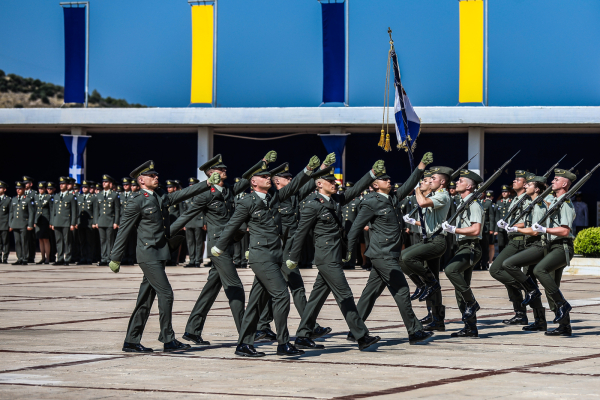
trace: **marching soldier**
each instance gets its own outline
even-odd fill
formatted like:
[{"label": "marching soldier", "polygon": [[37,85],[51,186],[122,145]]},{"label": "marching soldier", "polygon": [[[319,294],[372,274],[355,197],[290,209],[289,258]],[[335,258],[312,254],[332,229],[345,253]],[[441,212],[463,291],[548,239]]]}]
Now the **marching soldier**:
[{"label": "marching soldier", "polygon": [[213,176],[208,181],[194,185],[183,190],[168,194],[159,188],[158,174],[155,170],[154,162],[150,160],[135,169],[129,176],[138,181],[142,190],[132,197],[128,205],[111,254],[110,268],[114,273],[119,272],[121,260],[124,252],[127,239],[133,229],[137,229],[137,258],[144,275],[139,291],[136,306],[129,321],[128,330],[122,350],[126,352],[152,352],[153,350],[142,345],[140,341],[155,298],[158,295],[160,331],[158,340],[164,343],[164,351],[182,350],[191,347],[178,341],[172,328],[173,292],[165,271],[165,265],[170,256],[170,246],[176,246],[175,240],[168,236],[170,232],[168,214],[168,207],[209,189],[211,185],[219,182],[219,175]]},{"label": "marching soldier", "polygon": [[[234,243],[234,248],[233,263],[236,268],[248,268],[248,261],[246,257],[246,253],[248,250],[249,241],[249,236],[247,230],[247,226],[242,225],[240,229],[243,233],[242,237],[238,242]],[[245,191],[237,194],[235,201],[236,203],[246,195],[249,194]],[[236,177],[235,180],[236,183],[243,179],[240,177]]]},{"label": "marching soldier", "polygon": [[[343,222],[345,234],[346,236],[350,232],[352,225],[356,218],[361,200],[357,197],[355,198],[349,203],[342,207],[341,218]],[[348,262],[344,263],[343,268],[346,269],[355,269],[357,258],[358,251],[360,251],[360,239],[354,248],[350,249],[352,251],[352,255]],[[347,181],[342,189],[348,189],[354,186],[354,182]],[[363,231],[359,234],[361,236],[366,233]],[[363,243],[364,243],[364,238],[361,238]]]},{"label": "marching soldier", "polygon": [[[446,275],[454,287],[458,306],[462,314],[462,320],[465,325],[460,331],[452,333],[450,337],[478,337],[476,313],[480,307],[474,296],[470,285],[474,266],[479,260],[486,249],[482,249],[480,242],[483,235],[488,234],[483,228],[485,217],[483,207],[476,199],[466,208],[462,212],[457,218],[455,227],[451,225],[446,221],[441,225],[444,231],[457,236],[458,250],[444,270]],[[478,185],[484,181],[479,175],[469,170],[460,170],[460,177],[456,186],[456,191],[461,195],[461,203],[469,201]]]},{"label": "marching soldier", "polygon": [[318,193],[313,200],[309,201],[301,214],[300,221],[288,260],[286,262],[287,266],[292,269],[296,267],[300,256],[301,246],[308,231],[314,227],[315,243],[315,263],[319,271],[299,326],[297,332],[296,345],[302,348],[317,349],[325,347],[317,344],[312,340],[320,336],[314,334],[317,317],[328,295],[332,292],[352,334],[357,340],[360,351],[378,342],[381,337],[371,336],[357,309],[352,292],[342,268],[344,253],[341,234],[344,228],[338,217],[341,207],[347,204],[369,186],[379,176],[385,174],[385,167],[383,161],[379,160],[373,166],[353,187],[341,194],[337,194],[334,174],[322,176],[316,182]]},{"label": "marching soldier", "polygon": [[34,221],[36,236],[39,242],[41,258],[36,264],[49,264],[49,257],[51,249],[50,246],[50,224],[51,206],[50,195],[46,193],[47,191],[46,186],[46,182],[38,182],[38,193],[33,196],[34,203],[36,208]]},{"label": "marching soldier", "polygon": [[9,222],[10,208],[12,200],[10,197],[6,196],[6,192],[8,185],[4,182],[0,180],[0,263],[7,264],[10,250],[9,233]]},{"label": "marching soldier", "polygon": [[66,189],[71,178],[60,176],[59,183],[60,193],[54,194],[50,224],[55,234],[57,251],[58,256],[56,262],[52,265],[68,265],[72,260],[72,237],[69,233],[76,229],[77,223],[77,204],[74,196]]},{"label": "marching soldier", "polygon": [[495,220],[495,205],[493,202],[493,191],[487,191],[484,198],[481,200],[481,204],[484,210],[483,234],[480,244],[483,252],[477,269],[484,270],[489,270],[492,260],[493,262],[494,248],[494,234],[495,228],[492,224]]},{"label": "marching soldier", "polygon": [[501,189],[501,197],[496,203],[496,209],[495,220],[493,226],[497,235],[499,252],[501,252],[508,243],[508,236],[506,230],[502,229],[497,226],[497,222],[500,220],[505,220],[506,215],[508,214],[508,210],[511,204],[512,200],[510,188],[508,185],[502,185]]},{"label": "marching soldier", "polygon": [[92,263],[93,252],[93,243],[94,237],[92,228],[95,224],[94,218],[96,202],[94,195],[90,194],[90,182],[86,180],[83,180],[82,185],[82,194],[79,195],[77,199],[78,207],[77,233],[80,246],[81,256],[77,265],[86,265]]},{"label": "marching soldier", "polygon": [[103,189],[96,197],[94,208],[94,217],[95,227],[99,231],[101,251],[101,259],[98,266],[107,266],[110,260],[110,254],[114,243],[116,230],[119,226],[120,216],[120,203],[118,194],[110,189],[115,180],[110,175],[103,175],[102,183]]},{"label": "marching soldier", "polygon": [[[205,223],[204,220],[204,213],[200,212],[197,216],[193,217],[184,227],[189,255],[189,263],[183,267],[190,268],[199,268],[203,261],[204,247],[206,232],[204,228]],[[188,199],[181,203],[181,210],[182,216],[189,209],[190,209],[193,203],[193,199]],[[198,179],[191,177],[188,180],[190,186],[199,183]]]},{"label": "marching soldier", "polygon": [[[101,261],[101,252],[100,237],[99,230],[95,224],[92,227],[93,242],[92,251],[93,258],[92,259],[92,263],[97,263]],[[94,188],[93,198],[95,202],[102,188],[101,184],[95,182],[90,185],[90,189]],[[98,205],[95,203],[94,208]]]},{"label": "marching soldier", "polygon": [[[28,263],[35,263],[36,248],[36,229],[27,232],[28,238]],[[29,198],[29,201],[35,202],[35,198],[34,198],[36,194],[33,185],[34,183],[32,178],[28,176],[23,176],[22,181],[25,185],[25,190],[24,194]]]},{"label": "marching soldier", "polygon": [[[125,177],[121,180],[123,192],[119,194],[120,208],[120,215],[119,226],[124,215],[124,211],[127,205],[133,194],[131,190],[131,182],[130,178]],[[133,233],[128,239],[126,244],[126,248],[123,259],[121,265],[134,265],[135,251],[136,245],[135,240],[135,236]]]},{"label": "marching soldier", "polygon": [[[454,256],[457,250],[456,235],[446,235],[446,251],[441,261],[441,265],[446,266]],[[451,197],[451,205],[449,211],[449,216],[454,215],[460,202],[462,199],[461,195],[457,193],[456,188],[456,182],[450,182],[448,191]]]},{"label": "marching soldier", "polygon": [[14,232],[15,246],[18,260],[11,265],[27,265],[29,253],[29,235],[26,233],[33,230],[35,211],[33,202],[29,196],[25,195],[25,184],[19,181],[15,183],[17,195],[13,197],[10,207],[9,224],[9,231]]}]

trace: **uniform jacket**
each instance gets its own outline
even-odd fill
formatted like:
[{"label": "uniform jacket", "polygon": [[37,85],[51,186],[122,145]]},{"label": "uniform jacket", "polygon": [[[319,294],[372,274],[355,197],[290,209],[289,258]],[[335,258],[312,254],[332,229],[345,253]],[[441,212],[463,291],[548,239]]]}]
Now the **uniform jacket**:
[{"label": "uniform jacket", "polygon": [[485,200],[480,200],[481,205],[484,210],[484,217],[482,229],[483,233],[488,233],[488,235],[490,231],[495,231],[493,223],[496,219],[496,204],[492,200],[488,199],[483,199]]},{"label": "uniform jacket", "polygon": [[111,255],[111,261],[121,261],[129,237],[132,229],[137,229],[137,248],[136,253],[138,262],[163,261],[170,259],[171,255],[167,240],[171,237],[170,230],[168,207],[183,201],[208,190],[210,186],[204,181],[179,191],[168,193],[160,189],[151,194],[142,189],[131,197],[124,212]]},{"label": "uniform jacket", "polygon": [[[186,223],[185,228],[196,229],[201,229],[205,224],[204,220],[205,216],[204,212],[199,212],[196,216],[192,218]],[[193,197],[192,199],[188,199],[181,203],[180,208],[181,206],[181,217],[189,210],[193,203]]]},{"label": "uniform jacket", "polygon": [[120,202],[118,193],[114,191],[110,191],[105,197],[104,191],[102,191],[96,195],[96,202],[94,208],[94,223],[98,225],[101,228],[112,228],[114,224],[120,224]]},{"label": "uniform jacket", "polygon": [[131,198],[134,193],[130,191],[128,192],[124,192],[120,194],[119,195],[120,209],[120,213],[119,211],[120,216],[118,224],[120,224],[122,217],[123,219],[124,210],[126,207],[128,202]]},{"label": "uniform jacket", "polygon": [[343,250],[342,241],[341,222],[338,217],[342,207],[350,202],[369,186],[375,180],[369,171],[352,187],[340,194],[333,194],[329,201],[319,193],[307,203],[302,211],[299,225],[291,249],[289,259],[295,261],[299,261],[303,245],[310,230],[314,227],[315,247],[315,256],[314,260],[316,265],[336,264],[341,263]]},{"label": "uniform jacket", "polygon": [[353,199],[347,204],[342,208],[341,216],[340,220],[344,226],[345,231],[347,234],[350,230],[358,214],[359,206],[362,200],[357,197]]},{"label": "uniform jacket", "polygon": [[365,226],[369,223],[370,243],[365,255],[371,258],[384,258],[389,257],[398,259],[400,255],[402,245],[401,236],[401,231],[403,219],[403,214],[399,211],[398,203],[406,198],[422,177],[424,171],[419,169],[415,169],[407,181],[394,193],[387,197],[379,193],[373,193],[369,195],[361,201],[357,217],[353,224],[348,237],[348,249],[352,249],[358,242],[359,236]]},{"label": "uniform jacket", "polygon": [[34,203],[29,196],[25,195],[26,196],[17,196],[13,197],[10,206],[9,227],[15,229],[25,229],[29,227],[33,228],[34,222],[35,210]]},{"label": "uniform jacket", "polygon": [[254,263],[283,263],[282,240],[283,229],[279,209],[282,203],[294,194],[312,178],[303,171],[293,178],[290,183],[280,190],[269,193],[271,199],[266,205],[262,198],[254,192],[238,201],[234,213],[217,242],[216,247],[223,250],[230,244],[239,228],[246,222],[249,230],[249,262]]},{"label": "uniform jacket", "polygon": [[77,199],[78,209],[78,216],[77,223],[79,227],[85,227],[90,228],[95,225],[94,212],[96,205],[96,200],[95,195],[87,194],[80,194]]},{"label": "uniform jacket", "polygon": [[58,227],[67,227],[77,225],[77,202],[75,197],[70,193],[66,192],[61,200],[61,194],[60,192],[54,195],[51,216],[51,225]]},{"label": "uniform jacket", "polygon": [[506,217],[508,214],[508,210],[514,199],[511,197],[503,198],[499,199],[496,203],[496,211],[494,221],[492,229],[496,232],[500,232],[500,228],[497,226],[497,222],[501,219],[506,221]]},{"label": "uniform jacket", "polygon": [[299,191],[287,199],[280,202],[279,211],[281,215],[281,220],[283,228],[283,233],[287,240],[294,236],[297,230],[300,217],[300,203],[304,200],[316,189],[316,184],[313,178],[306,183],[306,184],[301,187]]},{"label": "uniform jacket", "polygon": [[5,231],[9,229],[9,221],[10,209],[12,200],[9,196],[5,196],[4,199],[0,200],[0,231]]},{"label": "uniform jacket", "polygon": [[34,194],[33,198],[35,205],[35,211],[34,224],[42,224],[49,225],[50,221],[51,209],[52,202],[51,201],[51,195],[47,194]]}]

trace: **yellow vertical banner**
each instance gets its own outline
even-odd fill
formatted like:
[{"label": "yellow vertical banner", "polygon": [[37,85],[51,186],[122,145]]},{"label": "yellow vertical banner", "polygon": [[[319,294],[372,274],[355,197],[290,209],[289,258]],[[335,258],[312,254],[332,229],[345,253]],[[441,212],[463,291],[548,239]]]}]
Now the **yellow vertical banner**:
[{"label": "yellow vertical banner", "polygon": [[213,64],[214,28],[213,5],[191,5],[192,17],[192,67],[191,90],[191,103],[212,103],[213,99]]},{"label": "yellow vertical banner", "polygon": [[464,0],[459,2],[460,36],[460,58],[459,77],[459,103],[479,103],[483,102],[484,40],[484,0]]}]

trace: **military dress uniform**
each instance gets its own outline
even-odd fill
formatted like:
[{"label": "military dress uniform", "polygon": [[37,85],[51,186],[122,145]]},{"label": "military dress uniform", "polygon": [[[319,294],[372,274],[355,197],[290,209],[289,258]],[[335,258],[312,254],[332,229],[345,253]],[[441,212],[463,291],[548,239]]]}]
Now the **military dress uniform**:
[{"label": "military dress uniform", "polygon": [[[482,229],[483,235],[480,243],[482,251],[482,255],[480,261],[479,269],[484,270],[489,269],[489,263],[494,260],[490,260],[488,246],[494,244],[494,234],[489,232],[494,232],[495,228],[493,224],[495,220],[495,203],[490,199],[486,197],[486,198],[480,201],[485,214]],[[485,196],[492,196],[493,192],[487,192]]]},{"label": "military dress uniform", "polygon": [[[497,225],[498,220],[505,220],[506,215],[508,214],[508,210],[512,202],[512,197],[508,197],[506,198],[500,198],[496,203],[496,208],[495,219],[494,223],[492,227],[497,234],[498,242],[498,249],[500,253],[508,243],[508,236],[506,230],[500,229]],[[502,185],[502,192],[509,192],[509,187],[506,185]]]},{"label": "military dress uniform", "polygon": [[[51,195],[47,194],[40,194],[38,193],[33,196],[35,207],[35,217],[34,221],[35,225],[35,231],[37,240],[50,239],[50,227],[51,201]],[[38,182],[38,189],[46,189],[46,183],[44,182]],[[43,264],[46,260],[42,257],[38,264]]]},{"label": "military dress uniform", "polygon": [[[172,225],[175,221],[181,214],[181,208],[180,204],[171,204],[168,208],[170,224]],[[176,248],[172,249],[171,255],[171,259],[167,262],[167,266],[177,266],[179,261],[179,256],[181,247],[179,246]],[[177,191],[177,182],[174,180],[167,180],[166,183],[167,188],[172,187]],[[185,234],[174,230],[174,234],[185,236]]]},{"label": "military dress uniform", "polygon": [[[0,263],[7,263],[10,251],[9,232],[9,222],[10,210],[12,199],[4,194],[0,196]],[[0,180],[0,187],[6,189],[7,187],[6,183]]]},{"label": "military dress uniform", "polygon": [[[233,262],[236,268],[248,268],[248,260],[246,256],[246,252],[248,251],[249,237],[246,225],[242,225],[240,229],[240,233],[241,239],[234,243],[234,247]],[[244,192],[238,194],[235,199],[236,203],[241,199],[248,194],[245,190]],[[236,183],[243,179],[240,177],[236,177],[235,180]]]},{"label": "military dress uniform", "polygon": [[[17,256],[17,261],[13,265],[27,265],[29,256],[29,241],[28,228],[33,231],[35,212],[34,203],[30,196],[24,195],[20,196],[14,196],[10,205],[9,226],[13,231]],[[25,187],[21,182],[16,182],[16,188]]]},{"label": "military dress uniform", "polygon": [[[94,195],[89,193],[85,194],[82,193],[78,196],[77,201],[78,206],[77,233],[80,250],[80,264],[91,264],[93,257],[93,244],[94,238],[92,225],[95,225],[94,215],[95,213],[96,200]],[[90,182],[85,180],[81,183],[83,187],[89,187]]]},{"label": "military dress uniform", "polygon": [[[94,222],[98,227],[100,239],[101,253],[101,259],[98,265],[108,265],[110,259],[110,255],[115,238],[116,230],[113,225],[120,223],[120,202],[118,193],[111,190],[103,190],[96,195],[94,210]],[[113,178],[107,175],[103,175],[103,181],[115,182]]]},{"label": "military dress uniform", "polygon": [[[340,219],[344,227],[344,233],[347,237],[355,220],[358,214],[359,205],[362,200],[358,197],[353,199],[353,200],[341,208],[341,214]],[[360,252],[360,239],[353,247],[348,249],[353,252],[352,253],[350,260],[343,264],[344,269],[354,269],[357,264],[357,256]],[[350,187],[354,186],[354,182],[345,182],[345,190],[350,188]],[[364,234],[364,229],[361,233],[361,235]]]},{"label": "military dress uniform", "polygon": [[[185,232],[189,257],[189,264],[185,267],[199,267],[203,263],[204,245],[206,237],[206,232],[203,228],[205,224],[204,217],[204,213],[200,212],[197,216],[193,217],[185,226]],[[181,215],[184,215],[187,210],[190,209],[193,203],[193,199],[188,199],[181,203]],[[188,179],[190,185],[198,183],[198,179],[192,177]]]},{"label": "military dress uniform", "polygon": [[[35,262],[35,258],[37,245],[36,236],[37,230],[35,229],[27,232],[28,238],[28,262],[31,263]],[[25,190],[25,194],[29,199],[29,201],[35,202],[35,196],[37,192],[30,188]],[[26,185],[31,184],[33,188],[33,178],[27,176],[22,176],[22,182]]]},{"label": "military dress uniform", "polygon": [[[56,265],[69,264],[72,260],[72,245],[71,241],[72,235],[69,234],[71,226],[77,225],[77,204],[74,196],[70,193],[66,191],[55,194],[53,198],[53,211],[51,215],[51,224],[54,228],[57,250],[57,258]],[[62,183],[67,182],[69,178],[65,177],[60,177],[58,182]]]},{"label": "military dress uniform", "polygon": [[[56,237],[55,232],[52,228],[49,230],[50,236],[50,245],[49,262],[53,264],[56,260],[57,249],[56,244]],[[52,216],[54,212],[53,205],[54,207],[54,198],[56,187],[53,182],[49,181],[46,185],[47,191],[50,198],[49,203],[50,217],[50,221],[52,221]]]},{"label": "military dress uniform", "polygon": [[[135,261],[136,243],[136,234],[135,230],[132,230],[131,234],[127,241],[126,248],[124,255],[121,265],[134,265]],[[133,195],[133,192],[130,190],[125,190],[119,194],[120,208],[120,219],[118,224],[120,225],[124,215],[124,211],[129,201]],[[124,177],[121,181],[123,185],[131,185],[131,179]]]}]

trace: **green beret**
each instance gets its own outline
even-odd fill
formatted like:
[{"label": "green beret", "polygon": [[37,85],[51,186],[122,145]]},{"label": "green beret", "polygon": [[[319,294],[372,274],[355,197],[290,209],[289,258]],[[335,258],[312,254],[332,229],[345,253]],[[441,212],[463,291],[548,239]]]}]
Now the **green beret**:
[{"label": "green beret", "polygon": [[474,172],[469,170],[464,169],[460,171],[460,176],[463,177],[470,179],[478,185],[479,184],[483,182],[483,179],[479,175]]},{"label": "green beret", "polygon": [[524,170],[516,170],[515,173],[515,177],[518,178],[522,178],[526,179],[527,177],[530,173]]},{"label": "green beret", "polygon": [[453,174],[454,170],[451,168],[443,166],[437,166],[435,167],[430,167],[429,171],[431,171],[431,174],[444,174],[450,176]]},{"label": "green beret", "polygon": [[429,170],[425,170],[423,176],[426,177],[431,177],[431,175],[434,175],[432,174],[434,173]]},{"label": "green beret", "polygon": [[544,176],[540,176],[532,175],[527,178],[527,182],[537,182],[541,183],[546,184],[546,179]]},{"label": "green beret", "polygon": [[576,175],[571,172],[567,170],[561,169],[555,169],[554,172],[555,172],[555,176],[563,177],[568,179],[572,182],[573,182],[577,179]]}]

